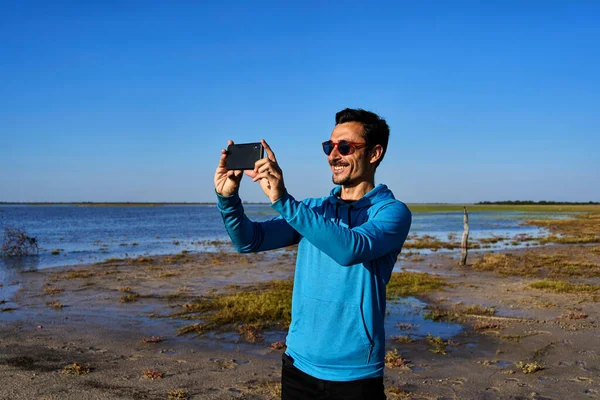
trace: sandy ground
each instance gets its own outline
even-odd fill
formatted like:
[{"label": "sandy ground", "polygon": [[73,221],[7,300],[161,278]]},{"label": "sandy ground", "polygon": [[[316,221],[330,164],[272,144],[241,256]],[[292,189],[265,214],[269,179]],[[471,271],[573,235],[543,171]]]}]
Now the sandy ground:
[{"label": "sandy ground", "polygon": [[[166,316],[197,296],[225,289],[233,283],[242,285],[264,280],[292,278],[294,253],[282,252],[272,255],[202,254],[124,261],[22,272],[18,282],[3,282],[0,295],[12,285],[20,287],[14,298],[6,300],[2,307],[15,310],[0,312],[0,399],[166,399],[178,389],[187,392],[190,399],[276,399],[282,351],[271,348],[271,343],[285,338],[285,332],[266,333],[263,343],[246,343],[236,332],[206,336],[177,336],[177,329],[188,322],[167,318],[149,318],[150,314]],[[476,304],[497,309],[493,317],[472,317],[465,319],[463,332],[449,341],[445,354],[435,353],[425,339],[402,344],[389,339],[388,350],[396,349],[408,363],[408,368],[387,368],[385,381],[389,399],[581,399],[600,398],[600,307],[592,296],[547,293],[526,288],[531,278],[502,276],[457,267],[452,255],[432,255],[413,262],[405,262],[406,267],[444,275],[454,286],[420,298],[428,303],[446,306]],[[63,368],[74,363],[91,368],[88,374],[65,374]],[[542,370],[527,374],[515,365],[520,362],[542,365]],[[135,302],[120,302],[126,287],[141,295]],[[163,378],[151,380],[143,376],[146,369],[163,372]],[[144,343],[143,339],[154,335],[164,338],[161,343]],[[475,324],[487,324],[487,329],[472,329]],[[407,332],[387,331],[389,337]],[[63,308],[50,307],[55,299]],[[56,293],[45,293],[54,286]]]}]

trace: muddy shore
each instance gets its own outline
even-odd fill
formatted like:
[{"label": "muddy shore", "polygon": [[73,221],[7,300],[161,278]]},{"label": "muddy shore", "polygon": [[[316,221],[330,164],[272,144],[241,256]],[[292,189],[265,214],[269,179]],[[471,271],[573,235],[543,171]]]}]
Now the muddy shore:
[{"label": "muddy shore", "polygon": [[[178,335],[178,329],[190,322],[183,319],[165,317],[199,296],[228,291],[263,281],[292,279],[294,267],[294,252],[281,252],[274,255],[244,255],[222,252],[117,260],[96,264],[22,272],[17,282],[2,282],[0,300],[5,299],[0,316],[0,399],[156,399],[179,398],[201,399],[277,399],[282,349],[272,343],[285,341],[285,330],[264,331],[261,340],[250,340],[237,332]],[[495,312],[488,314],[463,312],[454,322],[462,326],[460,334],[438,342],[421,335],[411,335],[411,326],[400,325],[387,331],[389,351],[396,350],[402,361],[386,370],[386,386],[389,399],[600,399],[600,309],[596,292],[580,294],[549,292],[528,287],[538,277],[500,275],[492,271],[476,271],[469,267],[457,267],[456,252],[404,259],[402,265],[406,268],[440,275],[450,284],[442,290],[416,297],[432,306],[449,310],[475,305]],[[582,251],[582,245],[511,250],[512,255],[546,254],[550,251]],[[600,264],[600,252],[586,252],[587,260]],[[597,276],[587,276],[577,281],[595,285],[600,284]],[[19,286],[13,298],[4,298],[2,292],[13,286]],[[472,260],[481,256],[473,253]]]}]

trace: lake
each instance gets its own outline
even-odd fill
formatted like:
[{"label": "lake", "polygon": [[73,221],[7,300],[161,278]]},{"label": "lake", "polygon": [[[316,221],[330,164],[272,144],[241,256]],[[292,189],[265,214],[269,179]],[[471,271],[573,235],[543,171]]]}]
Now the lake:
[{"label": "lake", "polygon": [[[50,267],[102,261],[111,258],[118,258],[179,253],[183,250],[194,252],[215,250],[207,241],[228,240],[221,218],[215,205],[115,206],[104,207],[64,205],[42,206],[18,205],[1,205],[0,210],[0,230],[9,225],[22,228],[31,236],[36,237],[40,246],[39,256],[18,259],[0,258],[0,282],[6,283],[16,270]],[[498,236],[509,238],[522,234],[537,236],[544,234],[537,227],[519,225],[523,219],[546,217],[565,217],[557,214],[509,212],[471,212],[469,216],[471,238]],[[459,238],[463,228],[463,216],[461,212],[437,212],[433,213],[414,213],[410,235],[430,235],[448,241],[448,234],[456,234]],[[258,221],[269,219],[276,215],[268,205],[245,205],[246,211],[251,219]],[[54,249],[61,249],[58,255],[51,254]]]}]

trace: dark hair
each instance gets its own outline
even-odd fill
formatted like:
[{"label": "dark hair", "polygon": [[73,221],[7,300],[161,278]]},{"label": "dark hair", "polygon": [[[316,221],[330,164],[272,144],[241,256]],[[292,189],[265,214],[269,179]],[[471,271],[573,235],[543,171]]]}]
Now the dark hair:
[{"label": "dark hair", "polygon": [[376,168],[384,158],[388,145],[390,130],[385,120],[374,113],[361,109],[353,109],[347,108],[337,113],[335,119],[336,125],[349,122],[360,122],[363,126],[363,136],[367,144],[367,148],[371,148],[378,144],[382,146],[383,150],[382,156],[377,162],[375,166]]}]

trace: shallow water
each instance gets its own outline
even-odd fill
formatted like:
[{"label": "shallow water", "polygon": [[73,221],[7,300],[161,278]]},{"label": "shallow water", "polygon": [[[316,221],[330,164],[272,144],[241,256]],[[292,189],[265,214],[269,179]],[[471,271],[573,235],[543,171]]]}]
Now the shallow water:
[{"label": "shallow water", "polygon": [[[429,335],[446,339],[454,336],[460,333],[463,329],[462,325],[453,323],[433,321],[425,318],[425,308],[427,304],[413,297],[407,297],[392,301],[387,301],[387,308],[388,314],[385,318],[385,329],[387,337],[394,336],[402,336],[406,335],[416,339],[425,337]],[[396,324],[402,324],[400,329]]]},{"label": "shallow water", "polygon": [[[22,228],[31,236],[36,237],[40,246],[39,256],[11,260],[0,257],[0,282],[10,281],[13,269],[33,269],[102,261],[111,258],[118,258],[179,253],[183,250],[192,251],[214,251],[219,250],[210,241],[229,241],[220,215],[215,205],[136,207],[90,207],[61,205],[46,206],[1,205],[0,229],[9,226]],[[470,239],[497,236],[511,238],[520,235],[539,236],[545,233],[536,227],[519,225],[523,219],[534,218],[565,217],[557,214],[504,212],[471,212],[470,217]],[[463,227],[462,212],[445,213],[414,213],[410,235],[429,235],[447,241],[450,234],[460,238]],[[275,217],[276,213],[268,205],[245,205],[249,217],[256,221],[262,221]],[[492,248],[501,248],[508,244],[502,242],[494,244]],[[61,250],[59,255],[50,254],[56,249]]]}]

